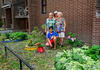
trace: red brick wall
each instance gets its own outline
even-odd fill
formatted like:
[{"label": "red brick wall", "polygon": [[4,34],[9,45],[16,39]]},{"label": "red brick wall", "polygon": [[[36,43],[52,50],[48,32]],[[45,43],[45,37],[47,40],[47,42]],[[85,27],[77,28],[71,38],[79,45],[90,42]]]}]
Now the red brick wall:
[{"label": "red brick wall", "polygon": [[96,19],[94,19],[93,28],[93,32],[92,43],[95,44],[100,45],[100,18]]},{"label": "red brick wall", "polygon": [[100,18],[96,18],[96,8],[97,10],[96,5],[97,1],[94,1],[93,5],[94,5],[93,9],[94,8],[93,12],[94,10],[93,15],[93,21],[92,34],[92,44],[100,45]]},{"label": "red brick wall", "polygon": [[46,18],[48,17],[48,13],[51,12],[56,11],[54,10],[62,11],[64,13],[64,17],[66,20],[67,25],[66,32],[69,33],[67,32],[72,32],[78,34],[78,38],[86,42],[87,42],[91,43],[92,41],[92,31],[93,15],[93,8],[94,10],[93,6],[94,0],[47,0],[47,14],[41,14],[41,0],[30,0],[29,3],[29,10],[30,18],[29,20],[31,29],[32,31],[32,29],[35,25],[39,25],[40,27],[40,25],[45,23]]}]

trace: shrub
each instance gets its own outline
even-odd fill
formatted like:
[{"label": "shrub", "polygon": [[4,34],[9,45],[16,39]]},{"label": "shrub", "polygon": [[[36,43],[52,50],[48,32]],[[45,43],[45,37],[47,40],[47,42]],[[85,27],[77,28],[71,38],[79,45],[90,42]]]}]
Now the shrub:
[{"label": "shrub", "polygon": [[44,31],[45,29],[45,24],[41,24],[43,25],[41,26]]},{"label": "shrub", "polygon": [[1,20],[0,22],[0,26],[1,28],[3,24]]},{"label": "shrub", "polygon": [[24,32],[14,32],[10,34],[10,38],[14,40],[18,40],[25,39],[23,40],[31,38],[31,36]]},{"label": "shrub", "polygon": [[32,40],[35,42],[45,42],[45,40],[43,32],[39,31],[38,27],[34,27],[34,29],[31,34],[32,34]]},{"label": "shrub", "polygon": [[16,40],[22,40],[23,38],[23,40],[32,38],[31,35],[27,34],[29,33],[23,32],[16,32],[10,33],[11,32],[8,33],[0,34],[0,41],[5,40],[3,41]]},{"label": "shrub", "polygon": [[92,59],[96,60],[100,59],[100,46],[93,45],[92,48],[91,48],[86,51],[86,55],[91,57]]},{"label": "shrub", "polygon": [[5,34],[1,34],[0,37],[0,41],[3,41],[7,38]]},{"label": "shrub", "polygon": [[68,35],[67,40],[68,44],[75,47],[81,47],[83,43],[82,42],[82,41],[77,39],[75,34],[70,32]]},{"label": "shrub", "polygon": [[99,70],[100,68],[100,60],[93,61],[95,60],[91,59],[92,58],[86,55],[85,56],[85,52],[90,48],[84,46],[83,48],[74,48],[71,50],[69,50],[65,51],[65,50],[62,52],[58,52],[57,54],[54,62],[55,70]]}]

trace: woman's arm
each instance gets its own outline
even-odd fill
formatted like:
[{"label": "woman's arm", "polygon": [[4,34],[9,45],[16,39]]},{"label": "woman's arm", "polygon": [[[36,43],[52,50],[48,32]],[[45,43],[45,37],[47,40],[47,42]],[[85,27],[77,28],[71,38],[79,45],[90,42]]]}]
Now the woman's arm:
[{"label": "woman's arm", "polygon": [[66,22],[64,20],[64,33],[66,30]]},{"label": "woman's arm", "polygon": [[47,26],[48,20],[46,18],[45,30],[46,33],[47,31]]},{"label": "woman's arm", "polygon": [[47,26],[45,26],[45,32],[47,32]]}]

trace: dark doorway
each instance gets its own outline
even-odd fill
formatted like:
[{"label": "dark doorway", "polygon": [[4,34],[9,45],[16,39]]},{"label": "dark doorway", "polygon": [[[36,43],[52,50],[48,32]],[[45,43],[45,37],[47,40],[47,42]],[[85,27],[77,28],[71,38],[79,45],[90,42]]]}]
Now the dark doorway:
[{"label": "dark doorway", "polygon": [[7,8],[9,9],[6,9],[6,28],[12,28],[12,13],[11,8]]}]

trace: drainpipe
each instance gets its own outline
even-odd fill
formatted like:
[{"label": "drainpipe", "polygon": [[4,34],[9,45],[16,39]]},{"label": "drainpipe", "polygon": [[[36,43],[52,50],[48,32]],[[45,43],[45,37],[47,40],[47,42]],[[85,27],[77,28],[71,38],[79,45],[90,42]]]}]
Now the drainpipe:
[{"label": "drainpipe", "polygon": [[12,6],[11,4],[11,8],[12,18],[12,29],[14,29],[14,4],[13,6],[14,0],[11,0]]},{"label": "drainpipe", "polygon": [[30,7],[31,3],[30,5],[31,1],[32,0],[28,0],[28,33],[31,34],[31,28],[30,23],[31,25],[30,20],[30,13],[31,15],[30,11]]}]

